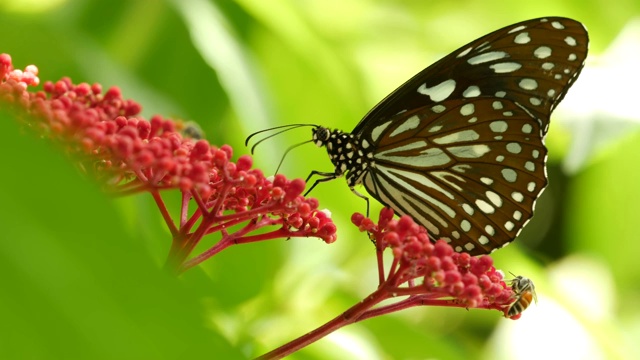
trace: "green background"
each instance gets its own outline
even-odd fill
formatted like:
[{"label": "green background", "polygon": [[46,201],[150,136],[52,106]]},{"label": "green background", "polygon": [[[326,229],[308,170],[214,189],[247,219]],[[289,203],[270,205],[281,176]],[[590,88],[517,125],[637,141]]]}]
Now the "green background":
[{"label": "green background", "polygon": [[[520,2],[483,0],[455,1],[278,0],[204,1],[38,1],[0,0],[0,53],[10,53],[17,69],[33,63],[39,67],[41,81],[70,76],[75,81],[120,86],[125,97],[141,102],[146,117],[156,114],[199,122],[212,144],[230,144],[238,155],[248,153],[243,138],[257,130],[290,123],[314,123],[349,131],[374,104],[418,71],[459,46],[500,27],[526,19],[551,15],[572,17],[585,23],[591,35],[590,55],[584,73],[554,115],[548,138],[550,185],[538,203],[536,215],[517,241],[493,255],[498,268],[534,279],[540,301],[516,321],[506,320],[494,311],[418,308],[348,326],[290,357],[294,359],[526,359],[530,358],[631,359],[640,355],[640,284],[640,237],[634,227],[640,215],[640,135],[638,131],[637,93],[640,38],[638,26],[625,28],[640,12],[639,2],[553,1]],[[60,152],[18,130],[12,118],[2,114],[0,133],[2,140],[0,203],[0,358],[48,359],[101,358],[121,359],[238,358],[257,356],[311,330],[344,311],[376,288],[375,256],[369,240],[349,223],[351,213],[364,211],[364,202],[351,194],[342,179],[321,185],[311,194],[333,213],[340,239],[330,246],[316,239],[278,240],[230,248],[177,279],[160,271],[171,239],[149,195],[112,200],[80,176]],[[332,171],[325,151],[309,144],[289,153],[280,172],[291,178],[304,177],[312,170]],[[254,164],[270,175],[287,147],[311,136],[304,128],[260,145]]]}]

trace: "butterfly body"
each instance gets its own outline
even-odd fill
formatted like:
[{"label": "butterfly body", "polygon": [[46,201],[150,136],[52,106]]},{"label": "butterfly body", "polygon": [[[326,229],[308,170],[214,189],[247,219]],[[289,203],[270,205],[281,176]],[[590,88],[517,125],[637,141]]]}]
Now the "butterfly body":
[{"label": "butterfly body", "polygon": [[347,176],[347,182],[350,188],[362,183],[362,176],[367,173],[368,167],[376,163],[372,161],[373,153],[366,140],[361,140],[351,134],[336,129],[332,130],[324,127],[318,127],[313,130],[313,141],[319,147],[325,147],[335,168],[333,175],[336,177]]},{"label": "butterfly body", "polygon": [[565,18],[544,18],[530,20],[505,27],[467,44],[415,75],[384,99],[365,116],[350,133],[318,126],[313,128],[313,141],[317,146],[325,147],[334,166],[334,173],[313,172],[323,177],[315,183],[345,176],[350,189],[362,184],[371,196],[400,214],[410,215],[428,230],[432,237],[449,241],[455,249],[475,255],[488,253],[507,244],[516,237],[532,216],[535,203],[547,184],[546,163],[547,151],[544,144],[551,113],[562,99],[581,71],[587,54],[588,35],[581,23]]}]

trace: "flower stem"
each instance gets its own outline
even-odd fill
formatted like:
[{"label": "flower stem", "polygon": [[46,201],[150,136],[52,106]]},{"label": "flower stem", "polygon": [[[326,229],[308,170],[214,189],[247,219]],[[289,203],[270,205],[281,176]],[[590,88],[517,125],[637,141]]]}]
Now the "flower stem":
[{"label": "flower stem", "polygon": [[265,360],[280,359],[309,345],[337,330],[347,325],[358,321],[361,315],[374,306],[390,296],[388,292],[384,287],[381,287],[360,302],[344,312],[340,315],[314,330],[288,343],[283,345],[278,348],[260,356],[255,360]]},{"label": "flower stem", "polygon": [[150,192],[158,207],[164,220],[172,235],[174,239],[179,232],[175,225],[167,208],[166,207],[164,202],[160,194],[157,190],[153,189]]}]

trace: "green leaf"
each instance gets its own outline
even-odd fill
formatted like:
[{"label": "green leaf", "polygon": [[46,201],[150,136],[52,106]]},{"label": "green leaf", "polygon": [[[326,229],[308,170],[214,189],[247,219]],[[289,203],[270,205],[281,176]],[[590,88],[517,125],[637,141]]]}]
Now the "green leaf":
[{"label": "green leaf", "polygon": [[196,296],[171,275],[162,271],[140,241],[127,234],[112,201],[104,196],[90,180],[84,178],[59,149],[20,130],[12,116],[2,112],[0,118],[1,162],[4,168],[0,186],[0,226],[3,235],[0,247],[0,271],[3,275],[0,293],[0,358],[9,359],[65,358],[108,359],[170,359],[204,356],[223,358],[238,358],[242,355],[206,323],[203,307]]}]

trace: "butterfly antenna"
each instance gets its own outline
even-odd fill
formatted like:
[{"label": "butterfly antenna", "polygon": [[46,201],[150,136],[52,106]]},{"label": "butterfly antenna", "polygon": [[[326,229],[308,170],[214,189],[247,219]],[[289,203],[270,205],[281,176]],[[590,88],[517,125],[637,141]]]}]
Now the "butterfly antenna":
[{"label": "butterfly antenna", "polygon": [[249,141],[255,136],[262,133],[276,130],[280,129],[284,129],[268,136],[265,138],[260,140],[255,144],[251,147],[251,153],[253,154],[255,147],[262,142],[272,137],[293,129],[301,127],[315,127],[318,125],[308,124],[291,124],[287,125],[284,125],[270,128],[258,131],[253,133],[246,138],[245,142],[245,146],[248,146]]},{"label": "butterfly antenna", "polygon": [[307,143],[313,142],[313,140],[308,140],[291,146],[285,151],[281,159],[275,172],[277,174],[285,158],[290,151],[294,149]]}]

